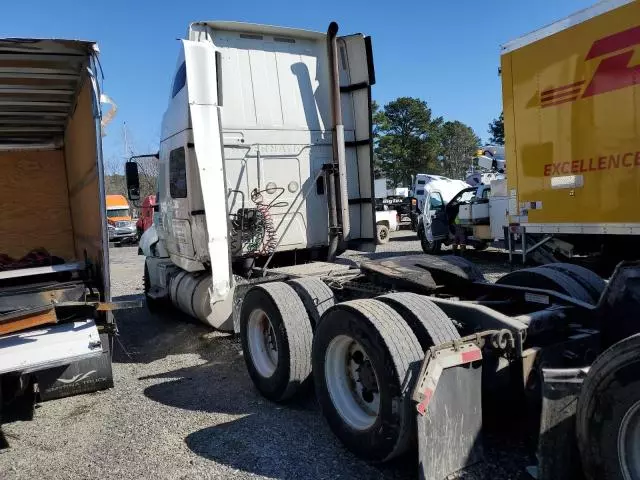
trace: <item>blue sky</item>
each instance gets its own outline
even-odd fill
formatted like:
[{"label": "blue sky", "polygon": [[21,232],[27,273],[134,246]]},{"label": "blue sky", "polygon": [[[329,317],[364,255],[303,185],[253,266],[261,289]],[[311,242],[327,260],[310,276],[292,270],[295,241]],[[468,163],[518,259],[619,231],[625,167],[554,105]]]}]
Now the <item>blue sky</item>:
[{"label": "blue sky", "polygon": [[383,104],[399,96],[415,96],[426,100],[435,114],[470,125],[485,142],[488,138],[487,125],[501,110],[501,89],[498,75],[499,45],[593,4],[596,0],[450,0],[395,1],[325,0],[319,2],[251,0],[236,1],[192,0],[175,1],[131,0],[75,1],[67,0],[24,0],[20,2],[3,2],[0,26],[3,36],[76,38],[98,41],[101,51],[101,62],[105,72],[105,91],[118,103],[118,113],[104,140],[105,157],[116,157],[122,153],[122,123],[126,122],[137,153],[157,152],[161,117],[165,108],[179,46],[176,38],[183,38],[189,22],[200,20],[231,20],[270,24],[325,31],[331,19],[339,22],[341,34],[362,32],[372,36],[377,79],[373,92],[374,99]]}]

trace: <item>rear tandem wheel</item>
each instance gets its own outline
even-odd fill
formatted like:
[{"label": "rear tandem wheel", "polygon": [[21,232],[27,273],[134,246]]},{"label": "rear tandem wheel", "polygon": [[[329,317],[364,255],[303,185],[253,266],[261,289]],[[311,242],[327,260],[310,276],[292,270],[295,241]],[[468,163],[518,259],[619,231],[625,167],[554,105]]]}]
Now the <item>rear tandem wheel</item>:
[{"label": "rear tandem wheel", "polygon": [[248,372],[255,386],[264,397],[277,402],[287,400],[295,394],[311,375],[312,326],[303,303],[292,287],[282,282],[273,282],[255,286],[247,292],[243,300],[240,317],[240,331],[243,353]]},{"label": "rear tandem wheel", "polygon": [[324,312],[335,304],[335,298],[333,292],[329,286],[323,282],[320,278],[310,276],[293,279],[288,282],[290,286],[294,289],[302,301],[309,316],[312,322],[312,328],[315,329],[320,320]]},{"label": "rear tandem wheel", "polygon": [[577,265],[566,263],[551,263],[543,266],[540,268],[546,268],[561,272],[569,276],[580,284],[584,289],[588,291],[595,304],[599,301],[600,297],[606,286],[605,281],[595,273],[588,269],[579,265]]},{"label": "rear tandem wheel", "polygon": [[590,480],[640,480],[640,333],[618,342],[601,354],[592,365],[583,384],[577,407],[576,420],[577,438],[584,472]]},{"label": "rear tandem wheel", "polygon": [[523,269],[511,272],[496,281],[496,284],[526,287],[557,292],[571,297],[589,304],[595,304],[593,297],[584,287],[565,272],[548,268],[546,266]]},{"label": "rear tandem wheel", "polygon": [[315,332],[312,355],[313,373],[317,398],[324,416],[333,432],[350,451],[370,461],[379,462],[388,460],[399,455],[409,448],[415,430],[415,418],[410,396],[412,385],[403,385],[407,372],[413,372],[413,378],[417,377],[423,357],[422,347],[409,327],[395,310],[381,301],[373,299],[347,301],[330,308],[324,315]]}]

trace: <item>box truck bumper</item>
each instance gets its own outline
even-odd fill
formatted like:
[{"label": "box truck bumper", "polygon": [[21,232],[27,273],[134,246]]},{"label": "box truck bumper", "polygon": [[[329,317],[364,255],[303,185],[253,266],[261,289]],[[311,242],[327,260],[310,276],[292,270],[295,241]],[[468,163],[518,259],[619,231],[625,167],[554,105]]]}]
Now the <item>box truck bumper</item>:
[{"label": "box truck bumper", "polygon": [[14,373],[19,374],[26,374],[69,365],[74,362],[100,357],[103,353],[101,337],[93,320],[84,320],[31,330],[23,331],[0,337],[0,374]]}]

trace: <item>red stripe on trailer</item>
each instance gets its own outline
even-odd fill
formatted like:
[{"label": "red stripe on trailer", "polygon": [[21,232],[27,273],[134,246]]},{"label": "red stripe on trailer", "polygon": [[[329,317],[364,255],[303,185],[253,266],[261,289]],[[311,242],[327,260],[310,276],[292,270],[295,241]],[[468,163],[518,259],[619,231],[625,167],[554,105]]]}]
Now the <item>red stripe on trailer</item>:
[{"label": "red stripe on trailer", "polygon": [[420,415],[425,415],[429,404],[432,399],[438,384],[440,377],[444,370],[454,367],[467,364],[482,359],[482,351],[477,345],[469,343],[465,345],[449,347],[429,354],[429,357],[420,375],[420,379],[413,396],[414,400],[417,402],[416,409]]},{"label": "red stripe on trailer", "polygon": [[462,353],[461,356],[461,361],[464,363],[468,363],[476,361],[481,359],[482,357],[481,351],[479,349],[475,349],[470,351]]},{"label": "red stripe on trailer", "polygon": [[555,93],[564,91],[578,87],[585,83],[585,80],[581,80],[573,83],[554,88],[546,90],[541,92],[541,96],[547,96]]}]

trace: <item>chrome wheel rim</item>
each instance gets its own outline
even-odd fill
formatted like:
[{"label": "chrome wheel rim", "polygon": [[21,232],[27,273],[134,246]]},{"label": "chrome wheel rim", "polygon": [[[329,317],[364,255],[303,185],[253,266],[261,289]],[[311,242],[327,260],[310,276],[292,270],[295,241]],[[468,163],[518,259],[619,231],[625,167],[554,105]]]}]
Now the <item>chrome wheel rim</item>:
[{"label": "chrome wheel rim", "polygon": [[274,373],[278,364],[278,347],[273,326],[267,314],[261,309],[256,309],[251,312],[247,325],[247,335],[249,351],[254,367],[260,375],[266,378],[271,377]]},{"label": "chrome wheel rim", "polygon": [[347,335],[339,335],[331,341],[325,354],[325,379],[332,402],[341,418],[352,428],[356,430],[366,430],[375,424],[380,411],[380,403],[379,382],[370,360],[361,344]]}]

